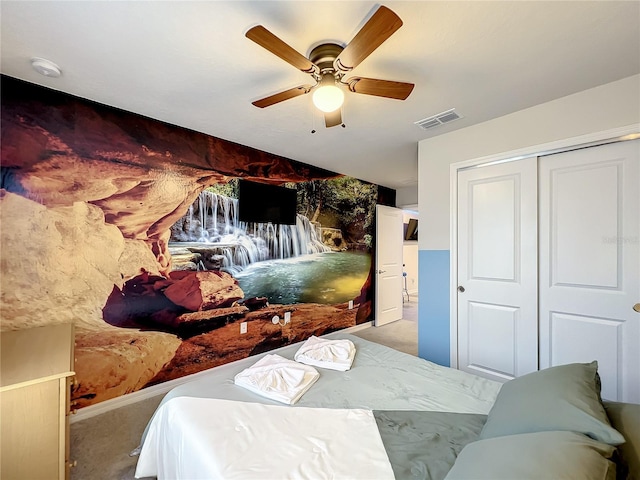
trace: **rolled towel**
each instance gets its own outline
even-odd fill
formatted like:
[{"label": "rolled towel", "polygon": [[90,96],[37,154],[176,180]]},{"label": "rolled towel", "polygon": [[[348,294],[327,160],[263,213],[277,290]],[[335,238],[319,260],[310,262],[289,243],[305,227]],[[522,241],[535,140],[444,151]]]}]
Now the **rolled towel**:
[{"label": "rolled towel", "polygon": [[346,371],[350,369],[356,352],[355,346],[352,341],[345,339],[332,340],[319,338],[315,336],[311,336],[299,349],[294,356],[295,361],[309,365],[330,369],[342,371]]},{"label": "rolled towel", "polygon": [[287,404],[292,405],[319,379],[319,372],[312,367],[305,366],[275,354],[268,354],[252,366],[237,374],[234,379],[235,384],[267,398]]}]

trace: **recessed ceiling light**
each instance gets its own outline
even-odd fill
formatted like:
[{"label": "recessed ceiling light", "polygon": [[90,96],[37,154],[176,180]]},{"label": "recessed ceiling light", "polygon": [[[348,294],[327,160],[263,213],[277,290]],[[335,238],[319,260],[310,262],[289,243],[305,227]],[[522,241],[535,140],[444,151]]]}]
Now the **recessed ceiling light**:
[{"label": "recessed ceiling light", "polygon": [[48,60],[36,57],[31,59],[31,64],[34,69],[39,73],[47,77],[53,78],[57,78],[61,76],[61,71],[59,67],[54,63]]}]

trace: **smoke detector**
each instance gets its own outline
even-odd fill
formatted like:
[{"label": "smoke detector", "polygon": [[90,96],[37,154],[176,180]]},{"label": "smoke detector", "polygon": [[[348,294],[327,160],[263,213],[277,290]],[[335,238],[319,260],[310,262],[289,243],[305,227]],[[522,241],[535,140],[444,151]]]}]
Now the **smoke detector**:
[{"label": "smoke detector", "polygon": [[463,118],[463,116],[457,113],[454,108],[448,110],[424,119],[414,122],[417,125],[426,130],[447,123]]},{"label": "smoke detector", "polygon": [[35,57],[31,59],[31,64],[34,69],[39,73],[44,76],[52,78],[57,78],[61,76],[61,69],[54,63],[48,60],[41,58]]}]

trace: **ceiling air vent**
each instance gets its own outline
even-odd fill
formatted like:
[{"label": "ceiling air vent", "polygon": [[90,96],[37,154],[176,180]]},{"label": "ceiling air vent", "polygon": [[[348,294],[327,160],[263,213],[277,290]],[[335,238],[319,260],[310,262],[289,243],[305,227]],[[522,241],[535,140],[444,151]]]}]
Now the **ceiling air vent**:
[{"label": "ceiling air vent", "polygon": [[451,109],[433,116],[420,120],[414,123],[424,129],[428,129],[447,123],[454,121],[463,117],[456,112],[455,113],[455,109]]}]

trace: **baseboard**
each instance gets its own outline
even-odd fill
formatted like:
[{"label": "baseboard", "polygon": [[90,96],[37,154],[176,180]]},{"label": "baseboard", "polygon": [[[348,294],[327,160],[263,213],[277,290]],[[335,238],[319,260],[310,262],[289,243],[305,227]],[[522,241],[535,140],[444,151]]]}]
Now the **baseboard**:
[{"label": "baseboard", "polygon": [[[130,393],[92,405],[79,409],[76,414],[70,415],[70,422],[71,424],[85,420],[118,408],[133,404],[159,395],[164,395],[174,388],[185,383],[193,381],[208,374],[213,370],[218,370],[232,365],[236,362],[230,362],[230,363],[209,369],[155,385]],[[366,323],[343,329],[336,333],[351,333],[371,327],[374,322],[364,322]],[[289,345],[272,350],[270,353],[276,353],[281,349],[290,346]]]},{"label": "baseboard", "polygon": [[362,324],[351,327],[346,328],[342,330],[340,330],[340,333],[351,333],[365,329],[373,326],[373,321],[369,321]]},{"label": "baseboard", "polygon": [[111,399],[106,400],[97,404],[88,406],[78,410],[77,413],[69,416],[71,424],[94,417],[115,409],[136,403],[159,395],[163,395],[169,392],[173,388],[185,383],[195,380],[213,370],[209,369],[189,375],[177,379],[171,380],[155,385]]}]

